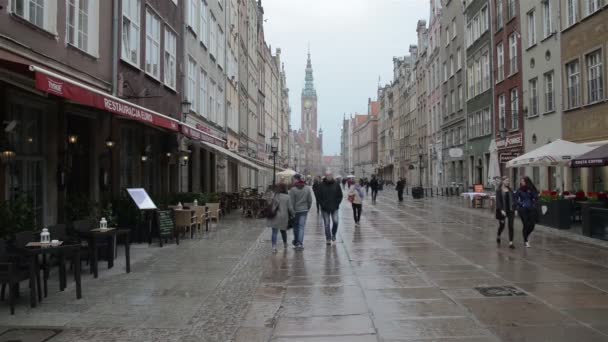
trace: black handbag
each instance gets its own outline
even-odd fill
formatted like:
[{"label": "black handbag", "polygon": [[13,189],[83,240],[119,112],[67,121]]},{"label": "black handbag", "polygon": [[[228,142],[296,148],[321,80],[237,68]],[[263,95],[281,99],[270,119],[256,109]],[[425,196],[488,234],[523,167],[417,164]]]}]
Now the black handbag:
[{"label": "black handbag", "polygon": [[295,228],[295,224],[296,224],[295,220],[295,216],[290,216],[288,220],[288,223],[287,230],[294,228]]}]

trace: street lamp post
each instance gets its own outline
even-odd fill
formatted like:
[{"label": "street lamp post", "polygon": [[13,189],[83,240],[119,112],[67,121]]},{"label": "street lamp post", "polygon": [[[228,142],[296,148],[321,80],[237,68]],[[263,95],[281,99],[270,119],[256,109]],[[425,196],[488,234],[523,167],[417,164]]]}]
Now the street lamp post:
[{"label": "street lamp post", "polygon": [[276,133],[274,133],[271,139],[271,151],[273,155],[273,186],[276,185],[276,158],[278,151],[279,138]]},{"label": "street lamp post", "polygon": [[419,154],[419,187],[422,187],[422,165],[423,151],[422,146],[419,146],[418,152]]}]

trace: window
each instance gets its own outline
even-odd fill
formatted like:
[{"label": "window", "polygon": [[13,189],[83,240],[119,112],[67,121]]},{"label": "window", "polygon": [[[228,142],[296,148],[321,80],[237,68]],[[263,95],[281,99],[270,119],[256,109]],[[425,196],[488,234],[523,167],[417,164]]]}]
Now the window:
[{"label": "window", "polygon": [[218,86],[216,96],[217,106],[216,123],[221,126],[223,127],[225,123],[224,122],[224,101],[223,90]]},{"label": "window", "polygon": [[468,130],[469,138],[475,138],[474,129],[474,115],[472,114],[471,113],[468,117]]},{"label": "window", "polygon": [[588,103],[593,103],[601,100],[604,98],[603,91],[603,66],[602,59],[601,50],[596,50],[586,56],[587,75],[588,81]]},{"label": "window", "polygon": [[543,16],[543,33],[545,38],[552,34],[553,32],[552,21],[551,4],[552,3],[548,0],[542,2]]},{"label": "window", "polygon": [[450,76],[454,76],[455,72],[455,69],[454,60],[453,56],[450,56],[450,67],[449,65],[450,69]]},{"label": "window", "polygon": [[544,74],[544,81],[545,97],[544,101],[545,105],[545,112],[553,112],[555,109],[554,86],[554,74],[552,70],[551,72]]},{"label": "window", "polygon": [[510,75],[516,74],[518,70],[517,51],[517,38],[515,33],[514,33],[509,36],[510,55]]},{"label": "window", "polygon": [[455,100],[455,93],[453,89],[450,93],[450,112],[453,113],[456,111]]},{"label": "window", "polygon": [[489,55],[490,54],[486,53],[482,56],[482,91],[487,91],[490,87],[490,68]]},{"label": "window", "polygon": [[210,31],[210,45],[209,50],[211,55],[215,58],[217,58],[217,25],[215,17],[211,14]]},{"label": "window", "polygon": [[496,80],[497,78],[497,83],[503,81],[504,79],[504,51],[503,44],[501,41],[497,46],[496,50],[497,52],[497,65],[498,63],[497,71],[497,75]]},{"label": "window", "polygon": [[480,28],[479,17],[478,15],[474,17],[473,22],[473,27],[472,25],[473,33],[473,41],[477,40],[480,36]]},{"label": "window", "polygon": [[218,43],[217,41],[218,47],[218,65],[223,68],[224,66],[224,62],[225,56],[224,58],[225,50],[224,33],[218,25]]},{"label": "window", "polygon": [[465,132],[465,130],[463,126],[459,127],[459,142],[460,144],[464,144],[466,139]]},{"label": "window", "polygon": [[474,98],[475,94],[474,81],[474,77],[473,66],[471,65],[467,70],[467,74],[468,94],[468,99]]},{"label": "window", "polygon": [[482,8],[480,13],[481,33],[482,34],[488,30],[488,25],[489,21],[488,10],[487,6]]},{"label": "window", "polygon": [[448,95],[446,95],[448,94],[444,95],[444,100],[443,104],[444,116],[447,116],[448,114]]},{"label": "window", "polygon": [[491,123],[491,113],[489,108],[487,108],[483,110],[483,116],[484,126],[483,133],[484,135],[488,135],[491,134],[492,130]]},{"label": "window", "polygon": [[187,98],[195,112],[199,108],[197,104],[198,104],[196,95],[197,89],[196,85],[197,81],[197,65],[195,60],[190,56],[188,62],[187,75],[188,79],[187,86]]},{"label": "window", "polygon": [[530,47],[536,44],[536,34],[535,17],[535,13],[536,12],[532,11],[527,14],[528,22],[528,47]]},{"label": "window", "polygon": [[456,53],[457,55],[457,68],[459,71],[462,67],[462,57],[461,50],[462,49],[458,48]]},{"label": "window", "polygon": [[217,119],[216,120],[217,112],[215,107],[216,105],[215,98],[217,97],[215,96],[216,90],[216,84],[214,80],[213,79],[209,79],[209,85],[208,83],[209,89],[208,95],[209,103],[209,114],[208,116],[209,120],[215,123]]},{"label": "window", "polygon": [[538,81],[536,78],[529,81],[529,93],[530,97],[529,102],[528,117],[533,117],[539,115],[538,96]]},{"label": "window", "polygon": [[460,111],[461,109],[462,111],[464,102],[463,95],[463,91],[462,86],[459,85],[458,88],[458,102],[459,106],[458,107]]},{"label": "window", "polygon": [[448,26],[446,29],[446,47],[449,46],[451,38],[450,37],[450,31]]},{"label": "window", "polygon": [[208,84],[207,75],[203,69],[201,67],[200,71],[199,84],[199,108],[198,112],[201,116],[206,117],[208,116],[207,99],[208,96],[207,91]]},{"label": "window", "polygon": [[475,126],[476,136],[482,136],[483,134],[483,124],[482,111],[479,111],[475,113]]},{"label": "window", "polygon": [[202,0],[201,3],[199,17],[200,15],[200,31],[199,29],[200,41],[207,47],[209,47],[209,29],[208,10],[208,6],[205,0]]},{"label": "window", "polygon": [[443,66],[444,81],[445,83],[448,79],[448,72],[446,63],[444,61]]},{"label": "window", "polygon": [[577,20],[578,2],[578,0],[567,0],[567,26],[570,26],[575,24]]},{"label": "window", "polygon": [[601,2],[603,0],[586,0],[586,5],[585,7],[587,16],[592,14],[599,10],[600,9],[602,5]]},{"label": "window", "polygon": [[566,64],[567,83],[568,91],[568,108],[574,108],[580,106],[580,76],[579,61],[577,60]]},{"label": "window", "polygon": [[67,39],[68,43],[92,55],[97,55],[97,41],[98,37],[97,14],[98,11],[95,11],[95,6],[98,6],[96,0],[69,0],[67,11]]},{"label": "window", "polygon": [[498,30],[502,28],[503,26],[503,0],[496,0],[496,30]]},{"label": "window", "polygon": [[165,34],[164,49],[165,53],[164,58],[164,83],[171,88],[176,89],[176,49],[177,39],[176,34],[169,30],[170,29],[165,28]]},{"label": "window", "polygon": [[508,0],[508,21],[516,16],[516,0]]},{"label": "window", "polygon": [[519,123],[518,102],[518,95],[517,88],[515,88],[511,90],[511,121],[511,129],[515,130],[519,128]]},{"label": "window", "polygon": [[127,61],[139,67],[140,60],[139,57],[139,51],[140,45],[139,41],[140,31],[140,0],[123,0],[122,5],[123,18],[122,29],[122,58]]},{"label": "window", "polygon": [[506,112],[505,103],[505,96],[506,95],[502,94],[498,97],[499,125],[499,130],[502,131],[506,129],[506,115],[505,110]]},{"label": "window", "polygon": [[481,73],[482,71],[481,66],[481,62],[480,60],[476,60],[474,65],[475,69],[474,71],[475,73],[475,94],[478,95],[481,93],[482,89],[482,77]]},{"label": "window", "polygon": [[471,46],[474,40],[473,35],[472,29],[472,25],[470,22],[467,24],[466,31],[466,37],[465,35],[466,41],[466,46],[469,47]]},{"label": "window", "polygon": [[456,38],[457,34],[457,28],[456,19],[455,17],[452,21],[452,31],[453,33],[452,40]]},{"label": "window", "polygon": [[158,17],[153,14],[150,10],[146,10],[146,41],[145,64],[145,72],[158,79],[160,76],[160,21]]},{"label": "window", "polygon": [[12,11],[16,14],[25,19],[31,23],[42,28],[46,28],[45,23],[45,6],[49,4],[45,4],[45,0],[13,0],[12,5]]},{"label": "window", "polygon": [[186,0],[189,1],[189,4],[187,16],[187,24],[190,28],[195,29],[197,26],[197,4],[198,0]]}]

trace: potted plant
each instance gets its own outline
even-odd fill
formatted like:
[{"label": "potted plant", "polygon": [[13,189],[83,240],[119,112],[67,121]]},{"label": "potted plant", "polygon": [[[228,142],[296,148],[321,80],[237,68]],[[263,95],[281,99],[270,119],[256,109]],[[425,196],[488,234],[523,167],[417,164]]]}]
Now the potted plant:
[{"label": "potted plant", "polygon": [[537,208],[538,212],[539,224],[560,229],[569,229],[571,225],[571,220],[572,206],[569,200],[561,199],[558,197],[557,192],[549,192],[545,191],[541,193],[539,200],[539,204]]},{"label": "potted plant", "polygon": [[21,231],[34,230],[34,212],[32,202],[27,196],[22,195],[12,200],[0,202],[0,239],[11,240],[14,238],[14,234]]}]

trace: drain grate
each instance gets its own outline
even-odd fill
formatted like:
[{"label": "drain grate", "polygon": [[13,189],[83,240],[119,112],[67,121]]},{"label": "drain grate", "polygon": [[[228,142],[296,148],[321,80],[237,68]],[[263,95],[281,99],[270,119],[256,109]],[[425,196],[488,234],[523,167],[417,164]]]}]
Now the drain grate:
[{"label": "drain grate", "polygon": [[494,286],[490,287],[476,287],[475,289],[479,292],[486,297],[505,297],[522,296],[526,296],[526,293],[512,286]]},{"label": "drain grate", "polygon": [[61,333],[61,330],[53,329],[41,329],[19,328],[9,329],[5,331],[0,334],[0,342],[43,342],[48,341],[52,338]]}]

